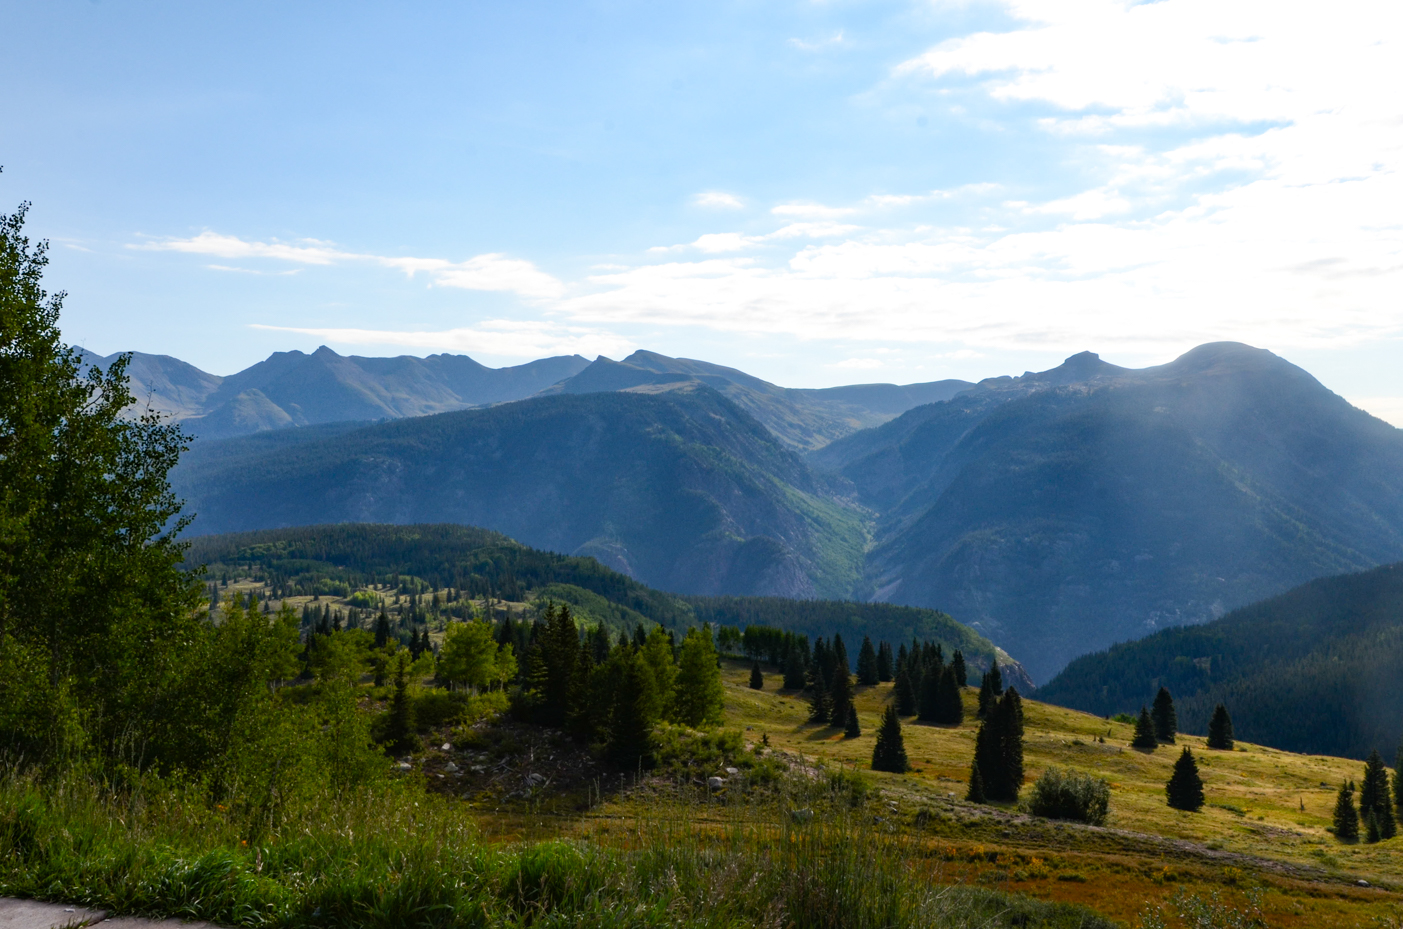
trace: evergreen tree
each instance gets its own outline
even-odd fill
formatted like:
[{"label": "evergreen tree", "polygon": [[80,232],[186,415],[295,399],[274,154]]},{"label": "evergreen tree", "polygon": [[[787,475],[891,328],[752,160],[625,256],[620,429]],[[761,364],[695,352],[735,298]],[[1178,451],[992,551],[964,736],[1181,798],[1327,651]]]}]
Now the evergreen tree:
[{"label": "evergreen tree", "polygon": [[941,676],[938,697],[938,720],[941,724],[959,726],[963,721],[963,704],[956,666],[952,663]]},{"label": "evergreen tree", "polygon": [[651,712],[657,701],[651,692],[653,685],[651,670],[642,655],[620,648],[605,671],[612,677],[617,677],[617,687],[611,714],[608,752],[611,762],[626,770],[651,767],[654,762],[655,743],[653,729],[657,721]]},{"label": "evergreen tree", "polygon": [[1154,724],[1147,708],[1142,705],[1131,746],[1135,748],[1153,750],[1157,747],[1158,743],[1155,735]]},{"label": "evergreen tree", "polygon": [[1396,833],[1396,823],[1393,813],[1393,806],[1388,771],[1379,752],[1374,749],[1367,759],[1363,778],[1360,787],[1360,814],[1367,820],[1372,815],[1374,829],[1382,839],[1392,838]]},{"label": "evergreen tree", "polygon": [[720,722],[724,708],[724,688],[722,684],[718,657],[715,651],[710,631],[695,628],[689,629],[679,652],[675,694],[675,711],[678,723],[695,728],[712,725]]},{"label": "evergreen tree", "polygon": [[833,676],[828,689],[831,701],[829,722],[831,726],[840,728],[846,726],[848,718],[853,710],[853,688],[850,676],[840,665],[834,668]]},{"label": "evergreen tree", "polygon": [[980,727],[976,737],[975,760],[980,772],[984,792],[988,799],[999,801],[1016,801],[1024,779],[1023,739],[1023,715],[1020,695],[1011,687],[998,702]]},{"label": "evergreen tree", "polygon": [[1155,739],[1160,743],[1171,744],[1175,742],[1177,731],[1177,716],[1172,697],[1167,688],[1161,686],[1153,703],[1152,715]]},{"label": "evergreen tree", "polygon": [[408,654],[402,650],[398,654],[395,675],[395,688],[390,707],[386,739],[386,748],[391,755],[401,755],[409,753],[420,746],[415,732],[416,728],[413,705],[408,696],[407,685]]},{"label": "evergreen tree", "polygon": [[1232,750],[1234,746],[1234,734],[1231,719],[1224,705],[1220,703],[1216,707],[1209,725],[1207,744],[1208,748],[1220,750]]},{"label": "evergreen tree", "polygon": [[884,641],[879,644],[877,652],[877,673],[879,682],[891,682],[894,678],[894,662],[891,645]]},{"label": "evergreen tree", "polygon": [[1401,819],[1403,816],[1403,744],[1396,750],[1393,783],[1393,791],[1394,805]]},{"label": "evergreen tree", "polygon": [[[391,631],[388,616],[383,607],[377,619],[374,630],[374,638],[375,648],[379,649],[385,646],[389,639]],[[306,609],[304,606],[304,617],[306,613]]]},{"label": "evergreen tree", "polygon": [[993,696],[997,698],[1002,696],[1004,692],[1004,685],[1001,670],[996,660],[991,662],[991,666],[988,673],[990,677],[991,685],[991,689]]},{"label": "evergreen tree", "polygon": [[980,691],[978,698],[978,706],[977,717],[982,720],[987,717],[997,699],[993,692],[993,680],[990,672],[986,672],[982,675]]},{"label": "evergreen tree", "polygon": [[968,683],[968,672],[962,651],[957,649],[952,659],[951,666],[957,687],[964,688]]},{"label": "evergreen tree", "polygon": [[535,715],[538,723],[559,728],[565,724],[570,704],[570,698],[581,650],[578,632],[568,604],[547,606],[545,634],[538,645],[539,666],[533,694]]},{"label": "evergreen tree", "polygon": [[884,711],[877,735],[871,766],[873,771],[883,771],[901,774],[906,772],[909,768],[900,722],[896,708],[892,705],[888,704]]},{"label": "evergreen tree", "polygon": [[787,658],[784,673],[783,688],[787,690],[802,690],[806,685],[805,676],[806,669],[802,654],[798,648],[791,648]]},{"label": "evergreen tree", "polygon": [[865,636],[858,656],[856,672],[858,684],[868,686],[877,684],[879,681],[877,655],[869,637]]},{"label": "evergreen tree", "polygon": [[[903,643],[897,652],[893,669],[893,678],[907,667],[908,655],[906,645]],[[1400,757],[1403,757],[1403,744],[1400,747]]]},{"label": "evergreen tree", "polygon": [[983,804],[987,802],[983,779],[980,772],[977,756],[971,765],[971,771],[966,798],[968,802]]},{"label": "evergreen tree", "polygon": [[835,633],[830,648],[833,659],[833,666],[841,669],[842,673],[846,675],[851,675],[851,668],[845,646],[840,634]]},{"label": "evergreen tree", "polygon": [[814,671],[809,699],[810,705],[809,721],[816,723],[827,723],[831,715],[832,706],[827,688],[817,666]]},{"label": "evergreen tree", "polygon": [[1365,842],[1372,844],[1381,841],[1381,835],[1379,823],[1375,811],[1370,808],[1364,818],[1365,822]]},{"label": "evergreen tree", "polygon": [[1174,766],[1172,775],[1166,785],[1167,802],[1171,808],[1197,813],[1205,803],[1203,785],[1196,762],[1188,746],[1184,746],[1180,756]]},{"label": "evergreen tree", "polygon": [[917,710],[917,702],[908,669],[904,666],[898,673],[894,684],[895,710],[900,716],[910,716],[915,714]]},{"label": "evergreen tree", "polygon": [[1355,806],[1353,797],[1354,789],[1352,783],[1346,782],[1341,784],[1333,814],[1333,831],[1338,840],[1344,842],[1354,842],[1358,840],[1359,834],[1359,816]]},{"label": "evergreen tree", "polygon": [[749,684],[750,688],[756,690],[763,690],[764,680],[758,660],[753,663],[750,675]]},{"label": "evergreen tree", "polygon": [[862,735],[858,713],[855,706],[850,705],[848,709],[847,715],[845,723],[844,732],[846,738],[856,738]]},{"label": "evergreen tree", "polygon": [[941,681],[944,676],[944,670],[943,662],[931,662],[924,671],[918,700],[918,717],[919,721],[937,722],[940,717],[940,701]]}]

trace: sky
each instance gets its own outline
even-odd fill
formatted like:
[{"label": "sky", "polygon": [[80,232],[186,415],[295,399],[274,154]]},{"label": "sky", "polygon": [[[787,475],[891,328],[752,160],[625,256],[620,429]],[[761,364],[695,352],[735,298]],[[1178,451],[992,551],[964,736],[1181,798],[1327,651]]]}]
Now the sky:
[{"label": "sky", "polygon": [[864,0],[741,2],[167,3],[142,0],[0,3],[0,211],[29,200],[28,233],[51,242],[48,287],[66,291],[63,336],[101,354],[125,350],[170,354],[226,375],[278,351],[327,345],[346,355],[465,353],[493,367],[568,352],[621,358],[637,348],[731,365],[786,386],[968,379],[1045,369],[1084,349],[1128,367],[1161,363],[1204,341],[1235,340],[1274,350],[1362,408],[1403,426],[1403,6],[1381,2]]}]

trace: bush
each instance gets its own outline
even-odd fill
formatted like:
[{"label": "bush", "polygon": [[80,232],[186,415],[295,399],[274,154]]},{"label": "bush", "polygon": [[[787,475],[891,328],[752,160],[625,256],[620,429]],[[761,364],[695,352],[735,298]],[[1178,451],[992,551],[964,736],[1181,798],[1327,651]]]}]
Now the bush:
[{"label": "bush", "polygon": [[1103,825],[1108,814],[1109,784],[1106,780],[1075,772],[1049,768],[1034,785],[1028,803],[1030,813],[1047,818],[1079,821],[1095,825]]}]

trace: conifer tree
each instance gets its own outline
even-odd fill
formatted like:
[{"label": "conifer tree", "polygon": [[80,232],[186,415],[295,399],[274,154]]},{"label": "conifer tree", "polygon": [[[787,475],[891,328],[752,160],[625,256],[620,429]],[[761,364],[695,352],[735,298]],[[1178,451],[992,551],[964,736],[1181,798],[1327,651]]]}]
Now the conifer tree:
[{"label": "conifer tree", "polygon": [[891,682],[894,677],[894,662],[891,645],[884,641],[879,644],[877,652],[877,673],[879,682]]},{"label": "conifer tree", "polygon": [[[382,608],[381,612],[377,618],[374,631],[374,640],[376,649],[383,648],[389,639],[391,630],[388,618],[386,611]],[[304,607],[304,618],[306,614],[306,607]]]},{"label": "conifer tree", "polygon": [[991,672],[986,671],[982,676],[980,690],[978,698],[978,706],[977,717],[982,720],[987,717],[997,699],[993,692]]},{"label": "conifer tree", "polygon": [[978,757],[971,764],[971,771],[966,798],[968,802],[983,804],[987,802],[983,779],[980,772]]},{"label": "conifer tree", "polygon": [[1201,809],[1205,801],[1202,781],[1196,763],[1188,746],[1184,746],[1180,755],[1174,766],[1172,775],[1166,785],[1167,802],[1170,807],[1195,813]]},{"label": "conifer tree", "polygon": [[944,676],[944,667],[942,663],[928,665],[923,674],[918,700],[918,720],[925,722],[937,722],[940,717],[940,699],[941,681]]},{"label": "conifer tree", "polygon": [[853,709],[853,688],[850,675],[844,671],[842,667],[838,666],[834,668],[833,676],[828,689],[831,701],[829,722],[831,726],[840,728],[846,726],[848,717]]},{"label": "conifer tree", "polygon": [[963,689],[968,683],[968,672],[962,651],[957,649],[954,653],[951,664],[952,669],[957,687]]},{"label": "conifer tree", "polygon": [[960,725],[963,721],[964,710],[960,686],[957,682],[958,678],[956,667],[953,663],[945,669],[941,677],[938,699],[939,723],[946,725]]},{"label": "conifer tree", "polygon": [[653,730],[657,720],[650,714],[657,701],[651,692],[653,675],[644,658],[639,653],[620,649],[606,671],[611,677],[617,675],[617,688],[612,709],[608,747],[609,759],[624,770],[652,767],[655,748]]},{"label": "conifer tree", "polygon": [[1359,816],[1355,806],[1353,797],[1354,789],[1353,784],[1349,782],[1343,782],[1338,793],[1333,815],[1333,831],[1338,840],[1344,842],[1354,842],[1358,840],[1359,834]]},{"label": "conifer tree", "polygon": [[1158,744],[1155,734],[1153,722],[1147,708],[1142,705],[1131,744],[1134,748],[1154,750]]},{"label": "conifer tree", "polygon": [[844,730],[845,738],[856,738],[861,736],[862,732],[856,706],[850,705],[847,712]]},{"label": "conifer tree", "polygon": [[1396,749],[1393,782],[1393,801],[1400,818],[1403,818],[1403,743]]},{"label": "conifer tree", "polygon": [[[903,670],[907,666],[908,656],[906,645],[903,642],[900,646],[895,659],[895,663],[893,669],[893,678]],[[1403,745],[1400,745],[1400,757],[1403,757]]]},{"label": "conifer tree", "polygon": [[1381,840],[1381,835],[1379,823],[1376,814],[1374,810],[1370,809],[1364,817],[1365,833],[1365,841],[1370,844],[1376,843]]},{"label": "conifer tree", "polygon": [[877,655],[869,637],[864,636],[857,661],[856,671],[858,684],[868,686],[877,684],[879,680],[877,662]]},{"label": "conifer tree", "polygon": [[906,772],[909,768],[900,721],[895,707],[889,703],[883,713],[874,748],[871,766],[873,771],[883,771],[901,774]]},{"label": "conifer tree", "polygon": [[750,688],[756,690],[762,690],[764,682],[760,666],[758,660],[753,663],[750,675],[749,684]]},{"label": "conifer tree", "polygon": [[1393,813],[1393,806],[1387,769],[1378,750],[1373,750],[1367,759],[1363,778],[1360,785],[1360,815],[1367,821],[1372,814],[1375,830],[1382,839],[1392,838],[1396,833],[1396,823]]},{"label": "conifer tree", "polygon": [[984,793],[988,799],[999,801],[1016,801],[1024,779],[1023,738],[1023,718],[1020,695],[1011,687],[998,702],[981,725],[976,737],[975,762],[979,769]]},{"label": "conifer tree", "polygon": [[1166,687],[1161,687],[1158,692],[1154,701],[1151,713],[1154,724],[1155,737],[1158,742],[1166,744],[1172,744],[1176,741],[1177,729],[1177,715],[1171,694]]},{"label": "conifer tree", "polygon": [[576,670],[580,660],[581,646],[577,629],[568,604],[547,606],[545,634],[538,644],[539,662],[537,680],[533,682],[535,715],[539,723],[559,728],[565,724]]},{"label": "conifer tree", "polygon": [[783,688],[787,690],[803,690],[806,684],[805,677],[806,668],[802,655],[797,647],[791,647],[786,662],[783,683]]},{"label": "conifer tree", "polygon": [[688,630],[679,652],[675,694],[675,710],[677,721],[687,726],[698,728],[718,723],[721,719],[724,708],[724,693],[718,660],[710,631],[694,628]]},{"label": "conifer tree", "polygon": [[1209,725],[1207,744],[1208,748],[1220,750],[1232,750],[1234,746],[1234,734],[1231,719],[1224,705],[1220,703],[1216,707]]},{"label": "conifer tree", "polygon": [[842,639],[841,635],[836,633],[833,637],[830,649],[833,657],[834,666],[840,668],[844,674],[851,674],[851,668],[845,646]]},{"label": "conifer tree", "polygon": [[902,716],[910,716],[915,714],[917,710],[917,702],[910,675],[906,667],[902,667],[898,673],[894,684],[895,712]]},{"label": "conifer tree", "polygon": [[988,674],[990,677],[992,695],[997,698],[1002,696],[1004,692],[1004,685],[1001,670],[996,660],[992,661]]},{"label": "conifer tree", "polygon": [[408,685],[407,678],[408,654],[401,650],[398,654],[395,675],[395,688],[390,707],[386,743],[387,749],[391,755],[402,755],[412,751],[418,747],[413,704],[409,699],[407,689]]}]

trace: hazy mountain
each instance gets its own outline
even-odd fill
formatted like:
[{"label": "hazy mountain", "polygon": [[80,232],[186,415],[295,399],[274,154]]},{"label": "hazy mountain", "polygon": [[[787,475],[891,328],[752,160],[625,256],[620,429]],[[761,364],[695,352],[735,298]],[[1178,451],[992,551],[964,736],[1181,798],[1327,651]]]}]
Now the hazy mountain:
[{"label": "hazy mountain", "polygon": [[1364,568],[1403,558],[1403,432],[1349,405],[1299,368],[1263,350],[1233,343],[1201,346],[1167,365],[1139,370],[1120,369],[1084,352],[1049,372],[988,380],[949,401],[920,407],[882,426],[841,440],[810,456],[815,464],[838,471],[856,486],[859,500],[880,513],[868,571],[875,599],[943,608],[1018,653],[1035,677],[1046,679],[1077,655],[1168,626],[1201,622],[1314,577]]},{"label": "hazy mountain", "polygon": [[572,377],[548,389],[547,393],[586,393],[620,390],[658,392],[689,384],[703,384],[718,391],[760,421],[785,444],[800,451],[819,448],[840,437],[883,423],[915,406],[949,398],[973,386],[968,381],[952,380],[906,385],[880,384],[855,385],[823,389],[786,389],[732,368],[690,359],[676,358],[639,350],[620,362],[602,357]]},{"label": "hazy mountain", "polygon": [[[201,438],[215,438],[318,423],[405,418],[526,398],[584,369],[589,361],[579,356],[559,356],[499,369],[488,368],[463,355],[402,356],[385,358],[343,357],[324,346],[310,355],[299,351],[280,352],[240,372],[221,379],[171,357],[134,353],[129,372],[131,387],[142,407],[150,397],[152,409],[167,413]],[[116,357],[103,358],[84,352],[86,358],[107,364]]]},{"label": "hazy mountain", "polygon": [[1316,580],[1277,597],[1243,608],[1205,625],[1168,630],[1076,660],[1037,693],[1040,699],[1100,714],[1135,711],[1152,700],[1160,685],[1171,689],[1184,731],[1204,733],[1213,709],[1220,701],[1229,708],[1239,738],[1297,752],[1363,757],[1376,746],[1390,759],[1403,734],[1403,692],[1395,684],[1403,661],[1403,565],[1396,564],[1367,572]]},{"label": "hazy mountain", "polygon": [[206,533],[338,522],[456,522],[499,530],[532,546],[589,556],[654,586],[683,593],[847,597],[860,579],[867,535],[860,514],[835,502],[829,487],[747,413],[709,387],[691,384],[658,395],[621,392],[550,396],[482,409],[398,420],[344,431],[328,426],[308,441],[296,442],[300,429],[275,442],[261,436],[200,443],[173,473],[175,487],[198,517],[192,531]]}]

